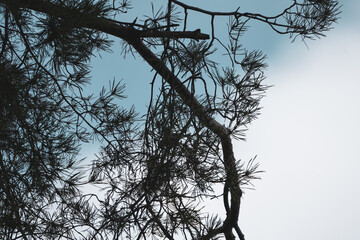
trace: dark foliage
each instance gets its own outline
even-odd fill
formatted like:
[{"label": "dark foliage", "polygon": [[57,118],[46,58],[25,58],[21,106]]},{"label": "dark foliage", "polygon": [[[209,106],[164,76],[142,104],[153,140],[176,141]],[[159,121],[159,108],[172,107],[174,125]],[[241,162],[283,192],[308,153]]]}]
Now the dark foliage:
[{"label": "dark foliage", "polygon": [[[232,139],[244,139],[244,130],[259,113],[259,103],[267,88],[264,83],[265,56],[259,51],[247,51],[239,41],[252,21],[262,21],[278,33],[304,40],[323,36],[337,19],[339,12],[337,0],[312,0],[294,1],[275,17],[237,10],[230,12],[213,12],[175,0],[163,1],[163,5],[158,11],[155,6],[150,7],[148,16],[137,16],[129,0],[0,0],[0,218],[0,235],[7,239],[176,239],[245,239],[238,224],[242,190],[259,172],[253,159],[246,163],[234,157]],[[140,55],[155,71],[151,84],[151,95],[145,114],[138,114],[134,108],[124,109],[117,100],[123,99],[124,86],[114,81],[108,88],[103,88],[98,97],[84,94],[84,89],[89,82],[89,60],[98,51],[110,51],[111,45],[108,34],[122,40],[123,54]],[[81,168],[78,155],[81,144],[95,139],[101,142],[102,146],[91,169]],[[202,211],[203,200],[222,197],[226,219]],[[188,19],[191,14],[209,15],[210,32],[206,34],[200,29],[190,29]],[[227,36],[216,36],[216,21],[225,17],[229,19]],[[221,65],[215,61],[217,48],[227,53],[229,64]],[[99,185],[104,186],[104,192],[88,192],[82,186]],[[222,192],[216,190],[220,185]],[[120,19],[132,19],[127,22]]]}]

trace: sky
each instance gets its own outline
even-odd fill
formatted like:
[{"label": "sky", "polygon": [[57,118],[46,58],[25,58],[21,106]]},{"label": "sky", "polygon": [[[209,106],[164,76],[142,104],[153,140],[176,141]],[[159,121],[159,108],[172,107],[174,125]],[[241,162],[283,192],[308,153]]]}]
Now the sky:
[{"label": "sky", "polygon": [[347,240],[360,239],[360,173],[360,106],[360,78],[358,72],[360,65],[360,19],[359,15],[360,1],[340,1],[343,5],[341,18],[327,37],[313,42],[308,42],[309,49],[301,43],[290,44],[287,39],[277,42],[276,53],[271,52],[268,61],[269,65],[267,83],[274,86],[268,91],[267,96],[263,101],[263,108],[259,117],[248,129],[246,143],[236,143],[236,154],[249,157],[256,155],[261,169],[265,171],[262,175],[262,180],[254,182],[255,190],[246,191],[241,210],[241,224],[248,239],[266,239],[270,240],[289,239],[295,240],[306,239],[310,240],[321,239],[333,240],[338,239]]},{"label": "sky", "polygon": [[[360,106],[360,78],[357,71],[360,67],[360,0],[341,0],[342,8],[341,18],[332,31],[327,33],[327,37],[314,41],[308,41],[306,45],[300,41],[293,43],[285,36],[278,36],[262,25],[254,24],[250,29],[244,44],[250,48],[262,50],[267,56],[268,66],[266,84],[272,85],[262,102],[261,115],[248,128],[246,142],[234,142],[235,155],[246,161],[257,155],[256,161],[260,163],[260,169],[266,171],[260,175],[262,179],[254,182],[254,190],[246,190],[242,200],[240,225],[247,239],[288,240],[316,240],[320,239],[333,240],[351,240],[360,239],[360,151]],[[105,82],[113,78],[122,79],[127,83],[127,94],[129,98],[126,104],[147,104],[139,96],[146,96],[149,92],[150,67],[140,63],[142,59],[129,57],[124,60],[116,50],[114,54],[102,54],[102,58],[93,59],[93,76]],[[287,1],[283,0],[271,1],[258,0],[258,1],[243,0],[245,8],[271,12],[276,8],[281,9]],[[211,1],[209,8],[220,10],[227,7],[219,1]],[[91,147],[84,147],[87,156],[91,154]]]}]

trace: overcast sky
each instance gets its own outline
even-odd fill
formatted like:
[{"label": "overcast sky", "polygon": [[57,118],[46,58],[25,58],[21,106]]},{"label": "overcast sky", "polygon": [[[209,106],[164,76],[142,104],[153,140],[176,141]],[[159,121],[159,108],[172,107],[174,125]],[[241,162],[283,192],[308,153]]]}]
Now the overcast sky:
[{"label": "overcast sky", "polygon": [[248,239],[284,240],[288,239],[297,240],[304,239],[349,240],[360,239],[360,125],[360,79],[359,75],[360,63],[360,1],[343,1],[343,12],[333,31],[328,33],[326,38],[308,43],[309,49],[300,43],[291,45],[285,40],[281,42],[274,57],[268,59],[269,65],[267,83],[276,85],[268,91],[263,103],[264,107],[260,116],[249,128],[246,143],[237,143],[236,152],[240,155],[249,158],[256,154],[262,170],[266,171],[262,176],[262,180],[255,182],[256,191],[246,191],[242,205],[241,224]]},{"label": "overcast sky", "polygon": [[[341,18],[332,31],[327,33],[327,37],[316,41],[307,42],[308,47],[299,41],[292,44],[286,36],[277,36],[269,30],[257,25],[250,29],[247,41],[251,48],[263,50],[268,56],[267,84],[274,85],[268,92],[262,103],[263,108],[259,117],[247,130],[247,141],[235,143],[235,154],[241,159],[248,160],[256,155],[261,169],[267,171],[261,175],[262,179],[254,182],[256,190],[246,190],[242,203],[240,224],[248,240],[254,239],[279,240],[316,240],[320,239],[333,240],[360,240],[360,159],[360,92],[360,79],[358,71],[360,70],[360,0],[341,0],[343,5]],[[149,93],[149,67],[143,66],[143,72],[139,71],[138,60],[131,59],[123,60],[119,54],[103,54],[103,58],[93,61],[94,77],[109,80],[115,77],[127,83],[127,93],[130,98],[136,91],[136,98],[146,105],[146,99],[137,98]],[[279,5],[289,1],[282,0],[272,1],[258,1],[242,0],[248,6],[270,12]],[[224,6],[223,1],[213,1],[214,5],[209,6],[217,9]],[[87,153],[92,152],[86,146]]]}]

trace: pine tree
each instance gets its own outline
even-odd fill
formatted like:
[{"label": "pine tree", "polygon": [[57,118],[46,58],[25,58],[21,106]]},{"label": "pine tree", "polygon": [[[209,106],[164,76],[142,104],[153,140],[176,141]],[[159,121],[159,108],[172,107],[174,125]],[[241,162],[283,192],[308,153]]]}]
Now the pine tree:
[{"label": "pine tree", "polygon": [[[257,13],[242,12],[240,8],[227,12],[216,12],[175,0],[161,1],[162,9],[149,8],[150,16],[137,16],[137,9],[133,9],[129,0],[0,0],[0,235],[7,239],[178,239],[245,239],[238,223],[243,187],[259,175],[258,164],[253,161],[243,162],[233,153],[233,140],[244,139],[244,130],[259,113],[259,103],[268,87],[264,83],[265,57],[261,51],[248,51],[241,45],[241,39],[252,21],[262,22],[278,33],[305,40],[324,36],[337,19],[340,12],[337,0],[312,0],[294,1],[276,16],[267,16]],[[122,41],[123,54],[131,53],[144,59],[154,70],[151,85],[151,95],[145,114],[139,114],[134,108],[126,109],[117,101],[124,99],[124,86],[119,82],[114,82],[97,96],[84,94],[84,88],[91,82],[89,61],[96,51],[110,51],[113,46],[110,36]],[[102,147],[90,170],[80,168],[78,156],[81,144],[99,138]],[[201,211],[202,200],[221,197],[226,214],[225,219]],[[209,24],[193,30],[189,17],[193,14],[209,16]],[[229,19],[227,36],[218,36],[216,21],[225,18]],[[105,188],[105,194],[90,193],[80,188],[89,184],[102,184]],[[219,49],[227,53],[228,65],[220,65],[216,60]],[[220,194],[215,190],[220,185],[223,190]],[[202,28],[211,29],[206,34]]]}]

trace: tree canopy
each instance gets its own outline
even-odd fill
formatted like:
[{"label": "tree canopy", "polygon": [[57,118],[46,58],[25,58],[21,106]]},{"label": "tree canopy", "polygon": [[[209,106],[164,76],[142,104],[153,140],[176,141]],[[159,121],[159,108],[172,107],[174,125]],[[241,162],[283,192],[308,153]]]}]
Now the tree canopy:
[{"label": "tree canopy", "polygon": [[[268,87],[264,83],[265,55],[260,51],[247,51],[240,41],[253,21],[263,22],[277,33],[304,40],[322,37],[337,19],[340,11],[336,0],[315,0],[289,1],[289,6],[272,17],[260,13],[242,12],[240,7],[227,12],[214,11],[178,0],[159,1],[160,8],[149,5],[147,16],[138,15],[139,9],[133,8],[130,0],[0,0],[0,235],[7,239],[206,239],[245,239],[238,222],[243,188],[259,175],[258,165],[254,160],[242,161],[233,153],[233,140],[244,139],[244,131],[250,122],[256,118],[260,109],[259,103]],[[114,48],[113,39],[121,42],[122,53],[140,57],[154,69],[153,77],[149,75],[151,99],[144,99],[147,110],[141,114],[133,107],[127,109],[120,103],[125,97],[123,83],[114,81],[98,95],[86,95],[84,89],[91,83],[89,62],[96,52],[109,51]],[[78,155],[81,144],[97,139],[103,144],[90,169],[86,169]],[[202,211],[203,200],[222,198],[226,219]],[[228,19],[227,36],[218,36],[217,21],[224,18]],[[191,22],[190,15],[207,16],[209,20],[205,27]],[[101,185],[104,189],[102,193],[89,192],[83,187],[90,184]],[[219,51],[226,53],[228,64],[218,64]],[[220,185],[222,192],[216,191]]]}]

